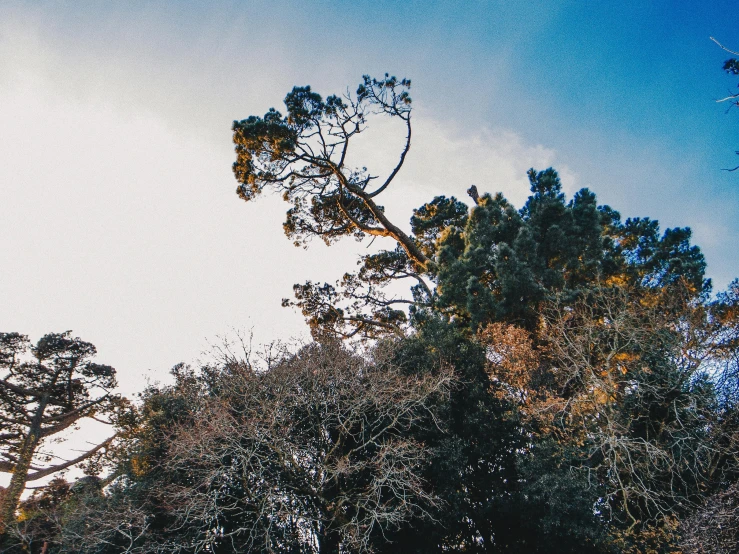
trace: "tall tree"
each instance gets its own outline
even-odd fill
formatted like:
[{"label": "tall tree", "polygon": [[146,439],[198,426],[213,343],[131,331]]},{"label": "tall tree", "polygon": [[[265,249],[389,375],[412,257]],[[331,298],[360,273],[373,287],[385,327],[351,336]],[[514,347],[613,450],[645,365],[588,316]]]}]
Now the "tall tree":
[{"label": "tall tree", "polygon": [[[295,87],[285,98],[287,113],[285,117],[272,108],[263,117],[253,116],[233,124],[237,158],[233,168],[240,185],[237,190],[242,199],[249,201],[266,189],[272,188],[283,192],[285,200],[294,205],[287,213],[285,232],[298,244],[317,235],[329,243],[342,236],[386,236],[394,238],[416,263],[424,265],[428,260],[405,232],[389,221],[375,199],[387,189],[402,167],[411,144],[411,100],[408,91],[410,80],[386,76],[379,80],[365,76],[355,95],[329,96],[324,100],[309,87]],[[384,114],[404,121],[406,129],[406,141],[396,166],[382,183],[373,183],[378,177],[362,169],[347,167],[346,162],[352,140],[365,131],[369,116]]]},{"label": "tall tree", "polygon": [[108,415],[120,399],[112,392],[116,385],[115,371],[112,367],[91,361],[96,352],[95,346],[66,332],[47,334],[32,346],[26,336],[16,333],[0,333],[0,420],[3,424],[0,434],[0,471],[12,474],[10,484],[4,492],[0,506],[0,529],[12,521],[20,498],[28,482],[37,480],[87,460],[110,444],[112,437],[70,460],[48,466],[50,457],[39,452],[40,448],[83,419]]},{"label": "tall tree", "polygon": [[[420,295],[431,293],[420,273],[429,266],[430,260],[414,239],[387,217],[378,199],[392,184],[402,167],[411,146],[411,99],[409,95],[410,81],[386,75],[382,80],[365,76],[354,95],[322,97],[308,87],[295,87],[285,98],[286,116],[272,108],[263,117],[251,116],[233,124],[237,158],[233,168],[239,184],[237,191],[242,200],[251,201],[265,190],[279,191],[290,205],[284,225],[285,233],[298,245],[317,237],[329,244],[343,237],[389,236],[397,242],[398,252],[385,253],[386,259],[374,264],[368,261],[361,289],[369,281],[387,279],[382,274],[389,272],[393,278],[411,278],[417,282]],[[335,300],[335,287],[307,284],[296,292],[303,310],[310,315],[314,331],[320,332],[329,326],[349,328],[346,334],[389,332],[399,332],[406,315],[397,306],[408,306],[408,301],[385,297],[374,288],[370,293],[358,289],[359,281],[348,275],[342,294],[356,305],[342,309]],[[346,161],[357,136],[366,131],[370,118],[384,116],[401,120],[406,130],[405,141],[394,169],[383,179],[364,168],[350,167]]]}]

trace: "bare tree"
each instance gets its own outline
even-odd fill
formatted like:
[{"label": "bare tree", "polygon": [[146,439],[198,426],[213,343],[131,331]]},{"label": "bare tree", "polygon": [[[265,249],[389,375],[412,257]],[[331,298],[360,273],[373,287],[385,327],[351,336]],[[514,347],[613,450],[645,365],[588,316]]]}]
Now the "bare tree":
[{"label": "bare tree", "polygon": [[714,325],[704,305],[690,301],[689,295],[681,296],[679,288],[667,291],[632,291],[616,288],[606,288],[594,291],[574,304],[555,302],[546,309],[542,328],[552,376],[560,399],[556,416],[572,442],[583,446],[587,454],[581,467],[598,478],[607,491],[607,505],[630,526],[676,517],[689,512],[700,502],[707,483],[717,478],[716,472],[737,462],[735,447],[724,448],[715,434],[719,426],[714,402],[719,356],[724,339],[722,325]]},{"label": "bare tree", "polygon": [[150,518],[145,505],[136,501],[135,497],[129,494],[119,494],[120,487],[116,486],[104,493],[105,480],[87,475],[73,483],[66,482],[62,477],[56,477],[47,486],[35,490],[31,497],[22,501],[19,510],[21,517],[7,526],[7,536],[2,551],[11,554],[26,552],[48,552],[76,554],[92,552],[117,552],[129,554],[141,554],[152,551],[141,541],[148,529]]},{"label": "bare tree", "polygon": [[701,508],[682,524],[682,537],[681,546],[686,554],[722,554],[739,551],[739,484],[735,483],[726,490],[709,497]]},{"label": "bare tree", "polygon": [[150,527],[151,515],[146,504],[137,501],[136,497],[116,490],[108,491],[105,495],[101,489],[84,491],[80,491],[70,499],[62,512],[64,518],[59,526],[58,547],[60,553],[77,554],[91,552],[117,552],[123,554],[145,554],[154,551],[144,540]]},{"label": "bare tree", "polygon": [[713,369],[719,395],[718,419],[713,424],[715,441],[729,463],[713,464],[718,477],[719,486],[681,526],[682,537],[681,546],[686,554],[714,554],[739,551],[739,472],[736,467],[739,455],[739,280],[735,280],[729,286],[726,292],[720,293],[711,307],[713,325],[710,334],[712,347]]},{"label": "bare tree", "polygon": [[180,538],[167,548],[176,551],[201,551],[222,544],[249,551],[334,553],[371,551],[373,539],[417,516],[430,517],[429,510],[439,503],[420,476],[428,455],[423,445],[412,439],[410,431],[419,426],[436,424],[435,407],[451,386],[449,371],[408,378],[384,359],[357,357],[335,343],[312,344],[264,371],[255,370],[248,362],[230,363],[218,376],[216,393],[204,402],[194,425],[175,428],[164,470],[171,474],[187,475],[186,481],[169,484],[163,494],[179,520]]}]

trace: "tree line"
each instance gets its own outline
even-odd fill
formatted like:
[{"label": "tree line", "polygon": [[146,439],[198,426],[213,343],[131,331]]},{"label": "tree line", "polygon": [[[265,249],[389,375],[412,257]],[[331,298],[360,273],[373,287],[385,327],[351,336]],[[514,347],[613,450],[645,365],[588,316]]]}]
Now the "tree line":
[{"label": "tree line", "polygon": [[[358,269],[331,283],[304,282],[282,303],[303,312],[315,340],[296,350],[274,345],[254,354],[246,341],[223,345],[203,367],[175,366],[172,385],[149,386],[135,403],[113,396],[114,370],[88,361],[95,348],[68,334],[49,335],[33,346],[19,334],[0,335],[0,415],[4,422],[0,467],[14,478],[2,497],[3,552],[223,552],[344,553],[352,552],[613,553],[731,552],[739,548],[739,280],[717,293],[705,275],[706,263],[688,228],[662,229],[650,218],[624,218],[586,188],[567,199],[555,169],[529,170],[530,197],[519,209],[502,196],[468,188],[471,206],[452,196],[439,196],[413,211],[408,228],[391,221],[379,201],[397,181],[412,144],[410,81],[385,75],[382,79],[364,78],[355,93],[324,98],[308,87],[296,87],[285,97],[285,115],[274,109],[233,123],[238,196],[251,203],[265,192],[278,191],[288,203],[284,233],[299,246],[317,238],[328,244],[346,238],[385,237],[392,247],[362,256]],[[103,418],[116,428],[114,437],[84,455],[88,476],[72,484],[59,477],[24,501],[19,500],[26,483],[45,469],[35,467],[39,445],[59,427],[89,416]],[[374,117],[400,120],[406,136],[395,166],[385,177],[346,164],[351,149]]]}]

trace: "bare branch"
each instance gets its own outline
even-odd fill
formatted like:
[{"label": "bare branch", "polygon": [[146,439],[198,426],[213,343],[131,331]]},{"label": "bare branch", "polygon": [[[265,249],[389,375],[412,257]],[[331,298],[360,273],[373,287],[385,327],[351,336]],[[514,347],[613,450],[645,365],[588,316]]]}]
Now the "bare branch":
[{"label": "bare branch", "polygon": [[108,446],[117,436],[117,434],[110,437],[90,450],[75,458],[66,462],[33,472],[28,474],[27,481],[33,481],[47,476],[75,465],[89,458],[102,449]]},{"label": "bare branch", "polygon": [[731,50],[721,44],[718,40],[713,37],[709,37],[711,41],[712,41],[717,44],[720,48],[729,53],[733,55],[739,56],[739,53]]}]

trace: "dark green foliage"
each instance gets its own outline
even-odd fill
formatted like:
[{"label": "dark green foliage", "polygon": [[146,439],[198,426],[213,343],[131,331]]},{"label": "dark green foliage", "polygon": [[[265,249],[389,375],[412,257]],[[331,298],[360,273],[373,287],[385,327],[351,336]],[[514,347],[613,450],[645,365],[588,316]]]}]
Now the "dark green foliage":
[{"label": "dark green foliage", "polygon": [[439,196],[423,206],[415,210],[410,222],[414,237],[421,247],[425,255],[430,257],[434,255],[436,246],[443,232],[449,229],[456,228],[460,231],[465,226],[468,214],[468,209],[466,205],[453,197],[448,199],[443,196]]},{"label": "dark green foliage", "polygon": [[586,189],[579,191],[570,202],[566,201],[556,172],[550,169],[542,172],[529,171],[532,195],[519,213],[499,194],[494,197],[484,194],[469,216],[464,227],[449,226],[443,235],[439,232],[432,257],[437,261],[435,276],[437,298],[435,308],[454,317],[457,322],[474,330],[491,321],[508,321],[533,329],[538,319],[538,304],[555,294],[585,290],[595,283],[613,282],[658,288],[686,281],[699,296],[710,289],[710,283],[704,279],[705,262],[699,248],[690,245],[690,231],[686,229],[669,229],[660,238],[658,224],[647,219],[629,219],[622,225],[619,214],[608,207],[598,207],[594,194]]},{"label": "dark green foliage", "polygon": [[445,502],[438,514],[441,525],[418,521],[389,536],[384,551],[393,552],[602,552],[606,541],[601,523],[593,510],[600,489],[587,483],[585,474],[572,472],[556,446],[545,442],[532,448],[532,437],[520,418],[513,404],[491,393],[491,383],[485,370],[486,358],[480,344],[464,336],[457,327],[437,319],[427,321],[418,335],[401,341],[395,359],[408,372],[427,372],[445,359],[456,370],[458,382],[439,416],[444,425],[439,429],[432,428],[419,436],[433,454],[433,461],[426,479]]},{"label": "dark green foliage", "polygon": [[739,60],[734,58],[730,58],[732,59],[727,59],[724,63],[723,68],[727,73],[735,75],[739,75]]},{"label": "dark green foliage", "polygon": [[619,246],[616,251],[621,258],[621,265],[632,282],[653,288],[667,287],[682,281],[688,284],[698,294],[710,290],[710,282],[704,279],[706,264],[700,249],[690,244],[691,230],[687,228],[667,229],[662,237],[659,236],[659,226],[657,222],[646,218],[627,219],[623,226],[616,227],[615,231]]}]

